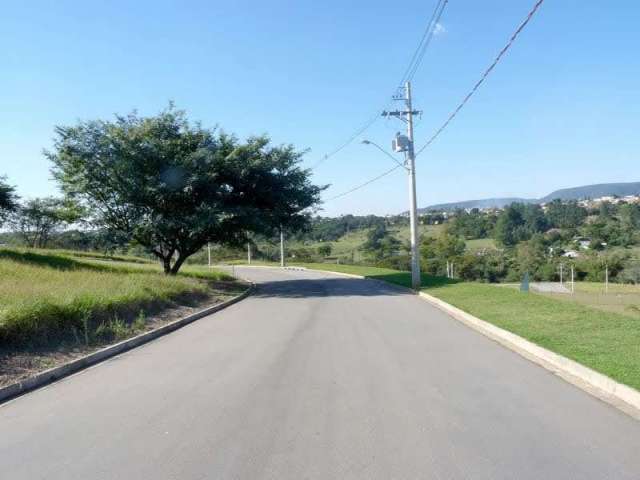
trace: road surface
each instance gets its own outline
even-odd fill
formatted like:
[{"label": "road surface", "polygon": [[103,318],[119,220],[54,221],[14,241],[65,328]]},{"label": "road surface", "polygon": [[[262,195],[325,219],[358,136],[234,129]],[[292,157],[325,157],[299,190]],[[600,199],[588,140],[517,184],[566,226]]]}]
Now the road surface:
[{"label": "road surface", "polygon": [[310,272],[244,268],[239,273],[260,283],[254,296],[144,346],[0,406],[0,479],[97,479],[507,479],[640,479],[640,422],[590,396],[450,318],[418,298],[379,283]]}]

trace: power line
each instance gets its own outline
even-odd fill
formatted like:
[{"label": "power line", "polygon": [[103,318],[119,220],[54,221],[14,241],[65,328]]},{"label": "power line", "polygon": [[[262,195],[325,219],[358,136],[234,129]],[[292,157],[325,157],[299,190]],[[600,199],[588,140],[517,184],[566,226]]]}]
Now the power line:
[{"label": "power line", "polygon": [[327,199],[323,202],[329,202],[347,195],[356,191],[390,174],[396,170],[402,167],[402,165],[397,165],[375,177],[371,179],[348,190]]},{"label": "power line", "polygon": [[507,43],[502,49],[489,67],[484,72],[480,78],[461,102],[445,121],[435,132],[423,146],[417,151],[416,156],[430,146],[447,127],[478,89],[498,63],[506,52],[507,52],[521,32],[533,17],[544,0],[538,0],[522,23],[517,28]]},{"label": "power line", "polygon": [[331,157],[335,155],[341,151],[349,145],[358,137],[374,124],[379,117],[380,119],[380,114],[381,110],[377,110],[374,116],[373,116],[352,134],[346,141],[341,144],[336,148],[329,153],[325,155],[318,161],[310,167],[313,171],[314,170]]},{"label": "power line", "polygon": [[[416,152],[416,157],[429,146],[430,146],[455,117],[468,101],[488,76],[514,42],[520,33],[529,22],[544,1],[545,0],[538,0],[533,7],[523,22],[517,28],[505,46],[499,53],[493,62],[484,72],[480,79],[463,100],[442,125],[432,136],[423,147]],[[397,166],[349,190],[330,198],[324,201],[330,201],[345,196],[358,190],[380,179],[396,170],[400,166]]]},{"label": "power line", "polygon": [[[435,28],[441,17],[444,9],[449,0],[438,0],[424,33],[407,67],[399,85],[403,85],[414,76],[418,69],[434,34]],[[387,108],[388,103],[384,108],[376,111],[375,115],[370,118],[359,128],[344,142],[327,154],[309,168],[314,170],[326,161],[341,151],[348,146],[374,124],[380,116],[381,111]]]},{"label": "power line", "polygon": [[407,70],[401,80],[400,85],[401,87],[408,81],[412,80],[419,68],[425,55],[427,49],[435,33],[436,26],[438,25],[444,10],[449,0],[439,0],[427,25],[427,27],[418,45]]}]

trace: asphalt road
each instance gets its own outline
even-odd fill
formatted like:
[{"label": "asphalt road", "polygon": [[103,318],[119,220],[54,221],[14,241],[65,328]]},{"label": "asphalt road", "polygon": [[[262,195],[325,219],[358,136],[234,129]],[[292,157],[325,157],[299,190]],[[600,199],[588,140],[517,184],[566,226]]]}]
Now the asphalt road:
[{"label": "asphalt road", "polygon": [[590,396],[450,318],[418,298],[379,283],[308,272],[242,268],[241,274],[260,283],[258,292],[250,298],[144,346],[0,406],[0,479],[66,479],[475,479],[640,479],[640,422]]}]

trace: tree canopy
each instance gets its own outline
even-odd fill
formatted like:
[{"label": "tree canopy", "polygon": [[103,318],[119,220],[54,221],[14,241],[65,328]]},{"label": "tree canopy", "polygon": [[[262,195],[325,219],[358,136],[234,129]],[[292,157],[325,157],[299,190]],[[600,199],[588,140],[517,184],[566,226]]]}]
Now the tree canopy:
[{"label": "tree canopy", "polygon": [[300,167],[303,154],[290,145],[272,146],[266,136],[250,138],[245,142],[216,129],[207,129],[189,122],[184,112],[171,107],[153,117],[141,117],[134,113],[126,116],[117,116],[114,121],[97,120],[81,122],[74,126],[57,126],[53,151],[46,154],[53,163],[53,175],[61,184],[64,192],[89,207],[95,222],[112,230],[124,232],[162,261],[165,273],[176,274],[184,261],[208,242],[237,246],[245,241],[248,232],[272,234],[281,227],[292,229],[300,228],[307,222],[309,209],[317,205],[323,187],[311,184],[309,171]]}]

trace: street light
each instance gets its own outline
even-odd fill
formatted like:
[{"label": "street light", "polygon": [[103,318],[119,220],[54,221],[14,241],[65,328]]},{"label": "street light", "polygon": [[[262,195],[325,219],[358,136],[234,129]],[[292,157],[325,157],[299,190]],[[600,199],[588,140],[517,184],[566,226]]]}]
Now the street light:
[{"label": "street light", "polygon": [[374,142],[366,139],[361,141],[361,143],[367,145],[371,145],[375,147],[388,157],[391,159],[400,166],[406,170],[408,170],[407,166],[399,161],[380,146]]}]

